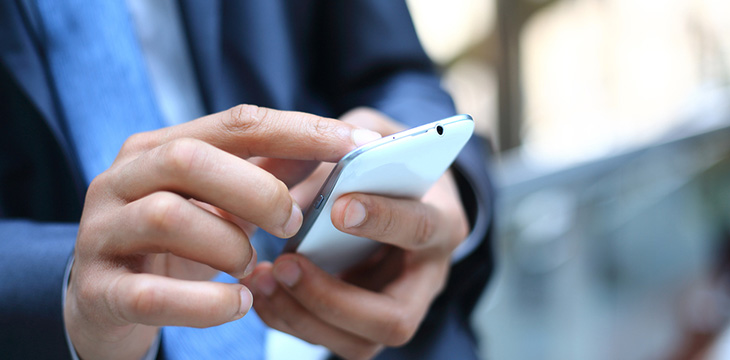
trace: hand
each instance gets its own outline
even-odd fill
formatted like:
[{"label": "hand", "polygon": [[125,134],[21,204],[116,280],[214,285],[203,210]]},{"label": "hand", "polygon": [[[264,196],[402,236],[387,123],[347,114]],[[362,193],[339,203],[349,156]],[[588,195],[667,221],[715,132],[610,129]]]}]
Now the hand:
[{"label": "hand", "polygon": [[[252,289],[255,299],[254,306],[259,316],[271,327],[298,337],[311,343],[323,345],[342,357],[357,359],[374,357],[384,346],[399,346],[408,342],[418,328],[434,298],[443,290],[450,268],[452,252],[468,234],[468,225],[455,182],[450,174],[445,174],[421,200],[409,200],[362,194],[348,194],[341,197],[333,204],[332,223],[343,232],[370,238],[389,245],[367,263],[339,276],[330,276],[299,254],[284,254],[273,263],[260,263],[253,274],[243,281]],[[348,122],[386,134],[399,130],[395,123],[373,110],[358,109],[342,117]],[[313,193],[310,182],[321,183],[326,172],[318,170],[312,175],[320,179],[308,179],[291,191],[303,204],[311,200],[300,192]]]},{"label": "hand", "polygon": [[[125,143],[113,165],[90,184],[80,225],[64,314],[66,328],[79,355],[83,358],[138,358],[145,354],[161,325],[208,327],[241,318],[250,309],[252,297],[248,289],[239,284],[225,284],[206,281],[221,270],[241,279],[252,271],[256,263],[256,253],[248,241],[256,225],[279,237],[288,237],[296,233],[302,222],[302,213],[282,180],[293,181],[309,172],[320,161],[335,161],[359,144],[380,136],[339,121],[301,113],[283,112],[250,106],[240,106],[181,125],[132,136]],[[252,156],[266,156],[255,161],[259,166],[243,160]]]}]

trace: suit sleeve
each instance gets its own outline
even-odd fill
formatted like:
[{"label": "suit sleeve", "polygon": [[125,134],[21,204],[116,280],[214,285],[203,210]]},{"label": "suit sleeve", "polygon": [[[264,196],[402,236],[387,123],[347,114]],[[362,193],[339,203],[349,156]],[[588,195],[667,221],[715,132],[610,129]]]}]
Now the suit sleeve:
[{"label": "suit sleeve", "polygon": [[0,271],[3,279],[0,283],[0,326],[0,347],[7,358],[69,358],[69,351],[66,341],[62,313],[62,288],[65,269],[72,252],[77,230],[78,224],[40,223],[21,220],[0,220]]},{"label": "suit sleeve", "polygon": [[[340,113],[359,106],[367,106],[376,108],[409,127],[426,123],[453,115],[455,111],[452,100],[442,88],[434,67],[420,45],[405,3],[392,0],[359,0],[341,1],[334,0],[327,2],[322,45],[321,71],[324,89],[331,89],[329,95]],[[454,166],[463,204],[467,210],[472,230],[471,236],[477,238],[476,247],[462,259],[453,265],[446,289],[435,302],[416,336],[410,344],[398,349],[389,349],[381,354],[380,358],[420,358],[424,359],[455,358],[476,358],[474,337],[469,325],[469,317],[492,272],[491,225],[493,202],[493,189],[486,168],[489,147],[484,139],[474,136],[461,153]]]},{"label": "suit sleeve", "polygon": [[[0,349],[2,358],[63,359],[71,356],[66,342],[62,312],[62,289],[65,272],[75,242],[81,208],[81,200],[64,152],[55,139],[36,106],[31,102],[4,64],[0,62],[0,98],[4,102],[0,109],[0,199],[0,303]],[[5,17],[12,13],[4,6],[0,6]],[[8,31],[8,39],[21,36]],[[15,5],[13,1],[2,5]],[[11,22],[0,22],[5,25]]]}]

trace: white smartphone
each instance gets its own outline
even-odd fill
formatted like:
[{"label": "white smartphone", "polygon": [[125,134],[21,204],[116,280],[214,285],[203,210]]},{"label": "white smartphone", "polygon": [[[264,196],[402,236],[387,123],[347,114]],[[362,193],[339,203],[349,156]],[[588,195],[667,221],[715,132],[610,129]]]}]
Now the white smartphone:
[{"label": "white smartphone", "polygon": [[283,252],[300,252],[323,269],[331,273],[338,273],[366,259],[376,251],[380,244],[372,240],[344,233],[336,229],[332,223],[330,214],[334,201],[342,195],[353,192],[374,194],[405,198],[421,198],[450,166],[473,133],[474,123],[470,115],[458,115],[387,136],[357,148],[346,155],[337,163],[304,215],[303,225],[298,233],[287,242]]}]

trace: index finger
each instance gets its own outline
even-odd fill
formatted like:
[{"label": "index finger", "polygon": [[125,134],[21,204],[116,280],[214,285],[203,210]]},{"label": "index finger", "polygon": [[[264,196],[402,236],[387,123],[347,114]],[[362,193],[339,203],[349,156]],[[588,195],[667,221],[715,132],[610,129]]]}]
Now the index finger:
[{"label": "index finger", "polygon": [[356,147],[380,137],[377,133],[337,120],[300,112],[275,110],[253,105],[239,105],[225,111],[209,115],[184,124],[153,132],[152,140],[146,140],[144,146],[148,149],[176,139],[185,138],[199,139],[223,150],[243,158],[258,156],[274,157],[282,159],[310,160],[334,162]]}]

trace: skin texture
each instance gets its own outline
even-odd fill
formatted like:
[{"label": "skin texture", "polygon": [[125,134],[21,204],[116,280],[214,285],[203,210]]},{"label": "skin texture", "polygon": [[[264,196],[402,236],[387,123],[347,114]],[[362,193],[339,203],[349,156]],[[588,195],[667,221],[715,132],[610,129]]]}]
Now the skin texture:
[{"label": "skin texture", "polygon": [[[349,359],[365,359],[373,357],[386,346],[400,346],[409,341],[417,330],[431,303],[444,287],[451,261],[451,253],[467,237],[468,227],[466,218],[452,174],[446,173],[421,200],[396,199],[364,194],[348,194],[341,197],[333,204],[332,223],[340,230],[351,234],[370,238],[390,245],[367,262],[339,276],[332,276],[318,268],[301,255],[287,254],[280,257],[273,263],[259,263],[251,276],[242,281],[253,291],[255,308],[260,317],[271,327],[298,337],[311,343],[324,345],[336,354]],[[402,130],[397,124],[383,115],[371,109],[356,109],[343,116],[342,120],[386,135]],[[293,188],[291,193],[302,204],[308,203],[331,167],[326,165],[316,170],[311,176]]]},{"label": "skin texture", "polygon": [[[372,109],[357,109],[336,120],[295,112],[284,112],[244,105],[170,128],[134,135],[128,139],[112,166],[90,184],[79,229],[64,315],[66,327],[76,350],[83,359],[141,358],[163,325],[208,327],[238,319],[247,313],[253,302],[260,317],[270,326],[316,344],[321,344],[347,359],[371,358],[384,347],[405,344],[414,334],[434,298],[441,292],[449,272],[451,251],[467,236],[467,221],[451,174],[444,175],[421,201],[389,198],[362,194],[347,194],[336,201],[332,215],[334,225],[345,232],[367,237],[391,245],[362,265],[336,277],[323,272],[303,257],[292,254],[282,256],[273,263],[256,264],[256,254],[248,239],[258,227],[282,238],[294,235],[303,222],[299,204],[306,204],[329,171],[319,163],[336,161],[355,147],[401,129],[394,122]],[[208,281],[221,270],[241,279],[241,284],[221,284]]]},{"label": "skin texture", "polygon": [[248,289],[241,284],[221,284],[208,281],[220,270],[239,278],[249,275],[256,263],[256,254],[248,240],[257,226],[279,237],[290,237],[301,227],[302,214],[281,178],[296,181],[309,174],[320,161],[335,161],[364,141],[372,140],[380,135],[343,122],[302,113],[284,112],[244,105],[177,126],[132,136],[125,143],[112,166],[92,181],[89,188],[79,229],[64,314],[66,327],[77,353],[84,359],[139,358],[145,353],[162,325],[208,327],[241,318],[250,308],[253,299]]}]

